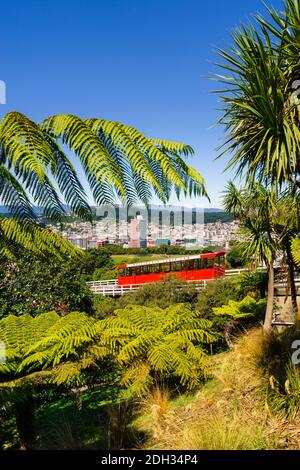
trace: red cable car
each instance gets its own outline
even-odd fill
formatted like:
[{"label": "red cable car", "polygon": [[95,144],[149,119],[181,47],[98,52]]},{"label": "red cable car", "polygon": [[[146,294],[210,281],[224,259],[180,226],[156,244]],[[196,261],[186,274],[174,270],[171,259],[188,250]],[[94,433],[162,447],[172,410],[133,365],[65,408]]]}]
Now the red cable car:
[{"label": "red cable car", "polygon": [[165,278],[171,276],[180,280],[192,281],[213,279],[225,276],[225,252],[217,252],[215,253],[200,254],[179,258],[170,258],[161,260],[144,262],[129,264],[118,266],[118,286],[124,286],[134,284],[142,284],[160,282]]}]

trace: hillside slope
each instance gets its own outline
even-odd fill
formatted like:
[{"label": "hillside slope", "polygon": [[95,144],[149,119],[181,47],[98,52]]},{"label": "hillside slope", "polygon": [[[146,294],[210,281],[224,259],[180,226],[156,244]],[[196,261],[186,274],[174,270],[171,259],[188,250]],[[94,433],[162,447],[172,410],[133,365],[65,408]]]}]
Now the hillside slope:
[{"label": "hillside slope", "polygon": [[260,329],[253,329],[237,341],[231,351],[220,354],[214,358],[213,377],[195,396],[184,396],[175,400],[170,400],[167,392],[158,390],[146,400],[143,414],[135,421],[135,426],[149,436],[146,447],[157,449],[215,450],[290,449],[300,449],[300,426],[298,418],[289,419],[282,413],[272,414],[269,408],[267,398],[269,381],[259,364],[259,359],[262,353],[262,333]]}]

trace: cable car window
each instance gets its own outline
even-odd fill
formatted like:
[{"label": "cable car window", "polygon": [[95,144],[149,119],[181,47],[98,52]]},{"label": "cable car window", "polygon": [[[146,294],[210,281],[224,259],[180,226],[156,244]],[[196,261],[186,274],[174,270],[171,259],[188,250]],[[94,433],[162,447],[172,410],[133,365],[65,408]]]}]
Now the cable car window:
[{"label": "cable car window", "polygon": [[172,265],[172,271],[181,271],[182,269],[181,262],[179,261],[175,261],[177,262],[173,262]]},{"label": "cable car window", "polygon": [[149,272],[150,274],[154,274],[158,272],[158,265],[154,264],[155,265],[150,265],[149,268]]},{"label": "cable car window", "polygon": [[188,265],[187,268],[189,270],[194,270],[194,260],[189,260],[187,264]]},{"label": "cable car window", "polygon": [[145,265],[146,266],[142,266],[141,269],[141,274],[148,274],[149,272],[149,266]]},{"label": "cable car window", "polygon": [[161,265],[161,272],[168,273],[166,272],[170,272],[170,263],[164,263],[162,264]]},{"label": "cable car window", "polygon": [[160,272],[160,264],[156,264],[155,266],[154,264],[154,273],[156,273],[156,274]]},{"label": "cable car window", "polygon": [[196,259],[195,261],[194,259],[194,269],[197,270],[201,269],[201,261],[200,259]]}]

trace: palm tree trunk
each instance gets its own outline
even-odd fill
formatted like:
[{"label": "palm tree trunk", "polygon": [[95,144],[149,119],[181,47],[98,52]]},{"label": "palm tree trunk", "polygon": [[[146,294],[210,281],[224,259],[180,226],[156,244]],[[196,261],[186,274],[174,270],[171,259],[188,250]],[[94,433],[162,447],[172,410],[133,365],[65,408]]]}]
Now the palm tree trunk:
[{"label": "palm tree trunk", "polygon": [[263,329],[266,334],[270,333],[272,326],[273,313],[274,293],[274,265],[273,261],[269,263],[268,270],[268,289],[267,304],[265,318],[264,325]]},{"label": "palm tree trunk", "polygon": [[294,316],[296,317],[298,311],[297,296],[297,291],[295,283],[295,281],[294,264],[292,255],[290,243],[290,239],[288,239],[285,245],[287,257],[288,272],[291,295],[292,307]]},{"label": "palm tree trunk", "polygon": [[19,437],[20,449],[23,450],[33,449],[35,437],[34,422],[34,413],[35,407],[33,402],[32,397],[27,397],[29,398],[25,401],[15,403],[14,407],[14,411],[16,420],[16,425]]}]

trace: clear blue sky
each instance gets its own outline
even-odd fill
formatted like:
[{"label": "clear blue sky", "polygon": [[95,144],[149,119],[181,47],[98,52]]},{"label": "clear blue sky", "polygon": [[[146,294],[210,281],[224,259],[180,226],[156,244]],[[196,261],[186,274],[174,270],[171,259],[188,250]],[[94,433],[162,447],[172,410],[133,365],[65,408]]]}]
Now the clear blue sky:
[{"label": "clear blue sky", "polygon": [[[222,141],[223,131],[213,126],[219,114],[216,110],[219,106],[217,96],[209,92],[214,86],[206,77],[216,70],[213,63],[217,58],[215,49],[230,44],[230,31],[242,21],[246,21],[259,11],[265,11],[261,0],[84,0],[26,0],[16,0],[9,2],[2,2],[0,35],[1,43],[0,79],[5,80],[7,87],[7,104],[0,106],[0,116],[11,110],[18,110],[39,121],[48,115],[59,113],[72,113],[84,117],[100,117],[112,120],[118,120],[136,127],[148,136],[178,141],[192,145],[196,151],[193,164],[205,178],[213,207],[220,207],[220,193],[231,175],[222,173],[226,163],[224,159],[215,162],[217,145]],[[267,3],[276,7],[282,6],[281,0],[271,0]]]}]

